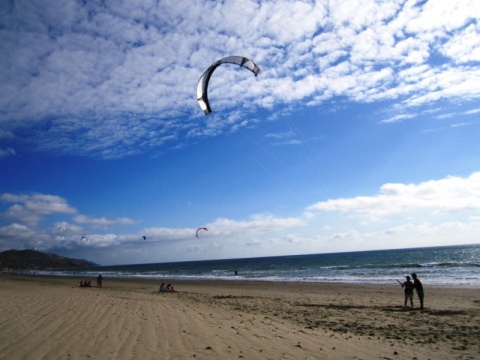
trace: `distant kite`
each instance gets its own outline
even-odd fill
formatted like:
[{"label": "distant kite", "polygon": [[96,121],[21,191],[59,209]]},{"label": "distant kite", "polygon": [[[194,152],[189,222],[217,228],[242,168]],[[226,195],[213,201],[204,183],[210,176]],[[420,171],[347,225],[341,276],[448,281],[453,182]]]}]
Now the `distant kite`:
[{"label": "distant kite", "polygon": [[209,230],[205,227],[201,227],[197,229],[196,232],[196,237],[199,238],[199,231],[202,230],[208,231]]},{"label": "distant kite", "polygon": [[143,240],[146,240],[146,236],[142,236]]},{"label": "distant kite", "polygon": [[61,226],[56,229],[60,231],[62,231],[66,229],[62,226]]},{"label": "distant kite", "polygon": [[198,82],[197,87],[197,99],[200,106],[206,115],[210,114],[212,111],[209,104],[208,95],[208,85],[211,77],[216,68],[221,65],[226,63],[235,64],[245,68],[253,72],[256,77],[260,71],[259,67],[252,61],[245,57],[239,56],[228,56],[217,61],[212,64],[201,76]]},{"label": "distant kite", "polygon": [[83,240],[88,241],[87,237],[83,236],[83,238],[82,236],[80,240]]}]

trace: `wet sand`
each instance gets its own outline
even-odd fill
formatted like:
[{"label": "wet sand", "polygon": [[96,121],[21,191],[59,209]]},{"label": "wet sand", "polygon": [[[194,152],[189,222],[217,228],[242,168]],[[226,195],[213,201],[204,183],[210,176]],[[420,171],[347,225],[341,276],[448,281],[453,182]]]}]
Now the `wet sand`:
[{"label": "wet sand", "polygon": [[306,359],[478,359],[480,352],[480,289],[469,287],[432,287],[425,283],[425,310],[403,308],[403,292],[399,285],[383,286],[368,286],[333,284],[302,284],[232,281],[171,281],[177,291],[173,293],[157,293],[160,281],[138,280],[104,279],[104,288],[79,288],[80,279],[27,276],[4,274],[0,276],[0,359]]}]

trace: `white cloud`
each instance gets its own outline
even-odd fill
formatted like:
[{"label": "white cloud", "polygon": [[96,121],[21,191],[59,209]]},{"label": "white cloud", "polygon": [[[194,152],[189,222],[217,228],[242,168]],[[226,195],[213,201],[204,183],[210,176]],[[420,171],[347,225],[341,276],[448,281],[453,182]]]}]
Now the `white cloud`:
[{"label": "white cloud", "polygon": [[16,154],[15,150],[13,148],[9,147],[2,149],[0,147],[0,158],[5,157],[11,156]]},{"label": "white cloud", "polygon": [[[189,5],[176,2],[162,2],[158,4],[108,3],[101,7],[94,3],[81,4],[71,0],[61,2],[43,2],[41,7],[31,3],[12,3],[4,7],[0,20],[4,25],[0,34],[0,109],[0,120],[15,138],[9,140],[21,141],[32,126],[37,129],[36,144],[40,150],[118,158],[165,146],[178,149],[191,136],[215,136],[228,128],[237,129],[246,117],[238,116],[226,124],[203,117],[195,99],[194,88],[200,75],[210,63],[225,55],[244,54],[255,60],[262,69],[260,82],[240,71],[225,67],[212,77],[211,99],[217,111],[234,110],[240,98],[246,112],[258,107],[289,106],[301,101],[313,106],[341,95],[360,103],[400,98],[406,107],[431,104],[443,99],[478,99],[480,81],[477,69],[467,65],[479,60],[478,1],[433,1],[424,2],[376,1],[350,2],[338,1],[312,3],[283,1],[245,1],[230,3],[197,2]],[[430,58],[443,55],[441,64],[430,63]],[[197,118],[194,123],[184,118]]]},{"label": "white cloud", "polygon": [[381,121],[379,122],[382,123],[392,123],[402,121],[406,119],[410,119],[415,117],[417,115],[413,114],[397,114]]},{"label": "white cloud", "polygon": [[14,205],[10,206],[7,210],[0,214],[0,217],[20,222],[20,223],[37,224],[44,216],[55,214],[74,214],[77,210],[68,205],[66,200],[58,196],[41,194],[25,195],[18,195],[7,193],[5,193],[0,196],[0,201],[10,203],[14,203]]},{"label": "white cloud", "polygon": [[40,250],[50,247],[49,237],[47,233],[40,232],[34,227],[30,227],[30,225],[23,223],[12,222],[12,223],[6,225],[0,226],[0,239],[3,239],[0,243],[0,251],[23,248],[36,249]]},{"label": "white cloud", "polygon": [[465,178],[451,176],[438,180],[432,180],[417,184],[410,184],[392,183],[383,185],[380,189],[379,194],[372,196],[360,196],[348,199],[332,199],[327,201],[319,202],[308,207],[307,211],[339,211],[358,214],[371,219],[380,219],[401,213],[406,214],[426,210],[430,214],[454,213],[476,211],[480,210],[480,173],[476,172]]},{"label": "white cloud", "polygon": [[305,225],[305,221],[300,218],[277,218],[271,215],[254,215],[249,220],[243,221],[239,221],[223,218],[219,218],[212,223],[209,229],[212,228],[215,234],[218,234],[223,236],[230,235],[249,235],[275,231],[292,227],[296,227]]},{"label": "white cloud", "polygon": [[474,109],[464,112],[464,114],[469,115],[473,115],[479,113],[480,113],[480,109]]},{"label": "white cloud", "polygon": [[181,240],[192,239],[195,237],[195,233],[196,229],[188,228],[176,229],[172,228],[158,227],[153,228],[146,228],[142,233],[146,236],[148,240],[152,240],[157,241],[157,240],[164,241],[176,241]]},{"label": "white cloud", "polygon": [[455,63],[465,63],[473,61],[480,62],[480,24],[470,24],[468,27],[455,35],[439,49],[442,53],[450,58],[455,59]]},{"label": "white cloud", "polygon": [[131,219],[127,218],[120,218],[112,220],[108,219],[104,217],[100,218],[90,218],[84,215],[77,215],[72,219],[76,222],[80,224],[86,224],[94,226],[100,226],[105,227],[103,226],[118,225],[128,225],[136,223]]},{"label": "white cloud", "polygon": [[[380,187],[378,195],[333,199],[312,204],[299,217],[279,217],[269,214],[256,214],[245,220],[219,218],[205,225],[209,230],[202,233],[199,240],[195,238],[196,228],[149,227],[135,232],[110,231],[106,232],[98,231],[119,225],[133,225],[129,218],[110,220],[104,217],[94,218],[83,215],[76,215],[76,211],[61,197],[41,194],[29,195],[1,194],[0,200],[13,204],[1,216],[11,222],[0,227],[3,249],[26,247],[47,251],[51,249],[67,249],[79,254],[91,249],[99,250],[106,261],[120,261],[109,257],[108,252],[120,254],[128,249],[138,252],[138,262],[159,260],[152,253],[170,251],[187,252],[195,258],[210,257],[215,249],[215,257],[231,256],[233,250],[238,256],[312,253],[317,252],[331,252],[404,247],[447,245],[459,237],[463,243],[472,243],[476,241],[480,227],[478,212],[480,208],[480,171],[465,177],[449,176],[416,184],[387,183]],[[72,221],[57,221],[47,230],[40,230],[39,221],[53,214],[64,214],[72,216]],[[162,255],[162,261],[168,261],[168,255]],[[182,254],[173,260],[184,259]],[[131,261],[125,257],[122,261]]]},{"label": "white cloud", "polygon": [[[2,238],[2,249],[25,247],[46,251],[53,248],[75,251],[82,251],[88,248],[115,248],[119,246],[137,246],[156,247],[160,244],[170,244],[178,242],[195,240],[195,228],[170,228],[164,227],[143,229],[140,233],[124,233],[120,231],[103,233],[105,230],[125,225],[135,225],[134,221],[128,218],[109,219],[105,217],[91,217],[81,214],[68,204],[67,200],[58,196],[44,194],[20,195],[5,193],[0,196],[1,202],[12,203],[0,216],[10,222],[0,227],[0,238]],[[215,246],[217,239],[247,239],[251,240],[262,234],[275,233],[290,228],[304,227],[307,223],[304,218],[279,218],[272,215],[261,214],[252,216],[247,220],[240,221],[224,218],[219,218],[212,222],[207,224],[208,232],[201,236],[203,243],[197,244],[203,251],[208,247]],[[49,229],[43,230],[42,222],[54,215],[63,215],[71,217],[72,222],[64,220],[53,223]]]},{"label": "white cloud", "polygon": [[[269,232],[273,232],[289,228],[305,226],[306,224],[305,220],[301,218],[278,218],[271,215],[253,215],[248,220],[242,221],[224,218],[219,218],[212,222],[205,225],[209,232],[200,234],[202,238],[210,239],[215,238],[250,237]],[[189,228],[185,228],[177,229],[160,227],[162,228],[146,228],[142,233],[146,235],[148,239],[163,240],[168,241],[189,240],[194,238],[197,229]]]},{"label": "white cloud", "polygon": [[[54,247],[66,248],[92,246],[104,247],[139,238],[139,236],[132,236],[124,238],[111,234],[104,234],[92,231],[96,229],[106,229],[119,225],[131,225],[136,222],[128,218],[120,218],[111,220],[104,217],[94,218],[83,215],[77,215],[77,210],[68,204],[67,200],[59,196],[44,194],[20,195],[8,193],[0,194],[0,201],[14,204],[9,206],[0,214],[0,218],[5,220],[6,224],[0,227],[0,237],[2,241],[2,249],[19,248],[18,241],[22,242],[20,246],[45,250]],[[56,221],[49,229],[44,230],[45,225],[43,222],[48,221],[51,216],[63,216],[72,217],[74,224],[67,221]],[[82,241],[83,236],[87,236],[88,242]]]}]

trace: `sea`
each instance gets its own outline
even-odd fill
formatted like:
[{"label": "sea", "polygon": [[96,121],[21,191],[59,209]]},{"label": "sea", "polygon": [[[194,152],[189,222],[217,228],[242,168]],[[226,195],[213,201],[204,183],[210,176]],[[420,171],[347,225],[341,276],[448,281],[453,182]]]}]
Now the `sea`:
[{"label": "sea", "polygon": [[405,276],[415,272],[424,284],[435,285],[480,286],[480,244],[451,246],[335,253],[266,257],[197,261],[106,266],[83,269],[36,271],[37,274],[64,276],[76,276],[95,277],[101,274],[105,278],[133,278],[156,279],[161,281],[188,280],[266,281],[275,282],[343,283],[348,284],[392,284],[398,281],[405,281]]}]

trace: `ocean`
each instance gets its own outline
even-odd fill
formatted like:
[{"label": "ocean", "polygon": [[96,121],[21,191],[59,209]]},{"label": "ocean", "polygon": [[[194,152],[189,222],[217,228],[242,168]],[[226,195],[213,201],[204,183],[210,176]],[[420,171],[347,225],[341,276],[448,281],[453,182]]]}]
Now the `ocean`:
[{"label": "ocean", "polygon": [[106,266],[87,269],[36,271],[37,274],[96,277],[100,272],[105,279],[114,277],[119,278],[135,278],[158,279],[164,281],[204,279],[205,280],[224,280],[243,281],[248,280],[282,282],[344,283],[353,284],[392,284],[404,280],[405,276],[415,272],[424,284],[433,285],[447,285],[480,286],[480,244],[468,245],[354,252],[320,254],[233,259],[129,265]]}]

